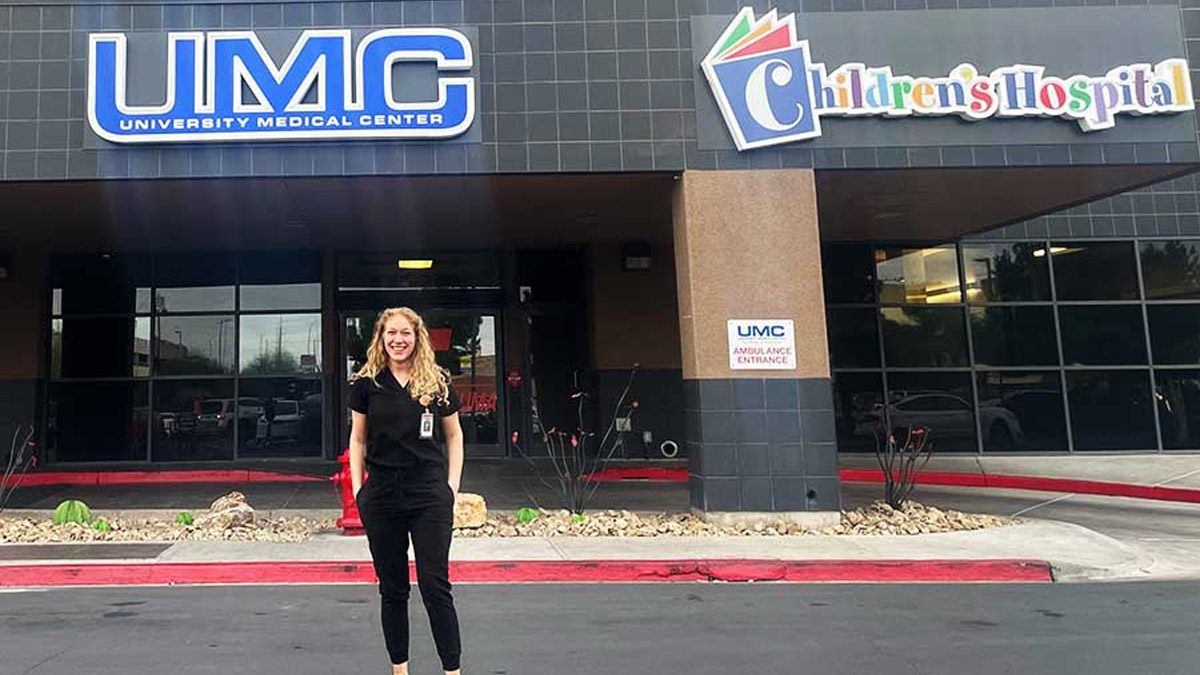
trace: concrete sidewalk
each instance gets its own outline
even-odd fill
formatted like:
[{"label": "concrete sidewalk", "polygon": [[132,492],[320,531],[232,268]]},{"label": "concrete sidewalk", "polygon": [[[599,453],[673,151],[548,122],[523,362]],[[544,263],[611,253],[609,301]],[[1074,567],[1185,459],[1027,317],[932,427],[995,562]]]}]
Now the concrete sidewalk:
[{"label": "concrete sidewalk", "polygon": [[[1051,566],[1056,581],[1087,581],[1148,578],[1146,557],[1134,547],[1080,526],[1061,522],[1030,520],[1006,527],[975,531],[907,536],[678,537],[634,538],[539,537],[517,538],[455,538],[450,557],[454,563],[480,562],[508,568],[525,563],[553,562],[586,565],[639,561],[658,561],[671,564],[730,561],[775,562],[805,564],[833,561],[844,563],[916,563],[953,560],[967,565],[989,561],[1043,561]],[[203,563],[233,566],[248,563],[369,563],[370,556],[365,538],[326,534],[301,543],[227,542],[181,542],[168,545],[130,545],[131,557],[121,557],[119,545],[106,545],[104,558],[87,558],[87,545],[0,545],[0,586],[5,566],[57,565],[70,566],[128,564],[157,565]],[[59,558],[69,547],[71,556]]]},{"label": "concrete sidewalk", "polygon": [[[959,473],[979,475],[1005,475],[1071,479],[1163,487],[1186,488],[1200,488],[1200,454],[1130,455],[1114,456],[1082,454],[1063,456],[1019,456],[993,454],[987,455],[947,456],[934,455],[925,467],[925,471]],[[874,454],[840,453],[839,464],[840,468],[879,469]]]}]

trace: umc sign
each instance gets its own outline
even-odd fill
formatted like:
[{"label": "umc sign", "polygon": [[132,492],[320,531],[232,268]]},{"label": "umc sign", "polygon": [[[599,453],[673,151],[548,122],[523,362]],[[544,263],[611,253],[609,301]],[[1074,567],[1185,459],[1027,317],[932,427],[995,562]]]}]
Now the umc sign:
[{"label": "umc sign", "polygon": [[790,320],[727,320],[727,327],[729,347],[730,368],[734,370],[795,370],[797,366],[794,332],[794,322]]},{"label": "umc sign", "polygon": [[[253,31],[177,32],[168,34],[165,101],[160,105],[131,105],[127,99],[127,37],[121,33],[102,33],[89,35],[88,117],[91,128],[99,137],[115,143],[386,139],[443,139],[461,135],[475,119],[475,81],[468,73],[474,64],[471,43],[461,32],[442,28],[399,28],[374,31],[363,38],[353,50],[351,31],[340,29],[305,30],[281,65],[275,62]],[[398,102],[391,73],[398,62],[429,62],[437,68],[437,100],[418,102]]]}]

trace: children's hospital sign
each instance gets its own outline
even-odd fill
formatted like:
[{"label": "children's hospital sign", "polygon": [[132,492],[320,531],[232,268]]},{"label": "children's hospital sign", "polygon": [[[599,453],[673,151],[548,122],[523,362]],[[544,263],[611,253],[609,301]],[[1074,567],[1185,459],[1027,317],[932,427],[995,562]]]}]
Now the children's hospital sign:
[{"label": "children's hospital sign", "polygon": [[[892,63],[860,60],[833,64],[822,62],[820,52],[798,34],[796,14],[780,17],[775,10],[757,17],[751,8],[744,9],[728,23],[700,61],[701,70],[736,149],[747,150],[822,137],[822,119],[831,117],[896,119],[952,116],[971,123],[1003,118],[1057,118],[1074,123],[1082,134],[1116,127],[1121,116],[1166,115],[1195,109],[1187,59],[1171,56],[1172,44],[1160,45],[1166,56],[1153,61],[1109,63],[1099,72],[1080,72],[1021,62],[987,65],[970,54],[944,54],[942,45],[912,35],[942,59],[950,58],[955,65],[939,72],[920,72]],[[1018,36],[1012,36],[1015,45],[1029,41]],[[912,54],[912,43],[899,51]],[[889,31],[881,32],[880,39],[886,43]],[[864,18],[876,13],[856,14]]]}]

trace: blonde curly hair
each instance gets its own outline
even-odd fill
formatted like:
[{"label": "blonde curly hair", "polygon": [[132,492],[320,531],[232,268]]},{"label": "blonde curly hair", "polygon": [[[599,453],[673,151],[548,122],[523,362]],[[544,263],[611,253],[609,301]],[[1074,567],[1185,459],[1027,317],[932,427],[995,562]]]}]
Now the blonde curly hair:
[{"label": "blonde curly hair", "polygon": [[435,356],[427,327],[419,314],[409,307],[395,307],[386,309],[380,313],[375,324],[365,363],[351,378],[351,382],[365,377],[378,385],[377,376],[387,368],[389,359],[384,342],[384,330],[388,321],[397,316],[405,318],[412,327],[416,338],[411,359],[411,378],[407,388],[411,397],[425,405],[435,400],[444,403],[448,401],[449,391],[449,373],[436,364]]}]

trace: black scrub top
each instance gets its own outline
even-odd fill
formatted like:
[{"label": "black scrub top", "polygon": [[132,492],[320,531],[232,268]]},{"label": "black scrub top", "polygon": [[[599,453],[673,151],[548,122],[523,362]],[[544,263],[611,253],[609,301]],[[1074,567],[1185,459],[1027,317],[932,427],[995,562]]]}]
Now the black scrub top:
[{"label": "black scrub top", "polygon": [[434,401],[427,408],[435,415],[434,438],[420,439],[420,419],[426,408],[410,396],[408,389],[400,384],[389,370],[385,369],[373,380],[361,377],[350,384],[349,409],[366,415],[368,420],[366,458],[367,467],[407,470],[423,474],[439,468],[444,475],[447,468],[447,458],[440,442],[443,438],[442,419],[459,411],[462,402],[453,387],[448,387],[448,396],[445,402]]}]

